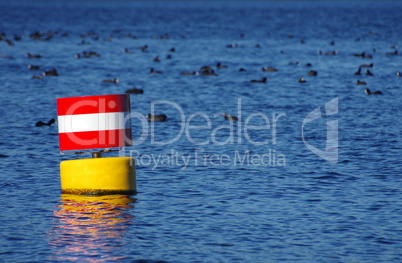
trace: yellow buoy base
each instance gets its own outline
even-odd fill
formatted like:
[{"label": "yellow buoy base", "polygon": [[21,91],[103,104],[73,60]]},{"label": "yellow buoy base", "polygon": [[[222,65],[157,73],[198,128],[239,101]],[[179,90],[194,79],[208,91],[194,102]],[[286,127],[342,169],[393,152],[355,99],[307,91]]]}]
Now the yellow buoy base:
[{"label": "yellow buoy base", "polygon": [[114,194],[125,194],[130,195],[136,193],[136,183],[135,162],[133,158],[129,157],[110,157],[108,158],[98,158],[71,160],[61,162],[60,165],[61,185],[62,193],[65,194],[103,195]]}]

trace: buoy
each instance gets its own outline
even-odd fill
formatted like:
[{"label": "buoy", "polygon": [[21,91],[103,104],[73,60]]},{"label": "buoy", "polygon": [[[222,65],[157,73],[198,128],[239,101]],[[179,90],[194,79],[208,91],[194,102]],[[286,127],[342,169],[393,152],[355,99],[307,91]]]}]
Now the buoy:
[{"label": "buoy", "polygon": [[61,162],[60,167],[62,194],[104,195],[113,194],[120,194],[131,195],[136,193],[136,179],[134,158],[128,157],[109,157],[107,158],[96,158],[73,160],[69,160]]},{"label": "buoy", "polygon": [[120,148],[132,145],[130,113],[130,96],[126,93],[116,95],[108,95],[61,98],[57,99],[58,123],[60,152],[73,151],[77,154],[81,154],[91,149],[92,158],[86,159],[67,160],[60,163],[61,190],[63,194],[105,195],[112,194],[120,194],[131,195],[136,193],[136,184],[135,161],[130,157],[114,157],[102,158],[102,154],[114,151],[113,148]]}]

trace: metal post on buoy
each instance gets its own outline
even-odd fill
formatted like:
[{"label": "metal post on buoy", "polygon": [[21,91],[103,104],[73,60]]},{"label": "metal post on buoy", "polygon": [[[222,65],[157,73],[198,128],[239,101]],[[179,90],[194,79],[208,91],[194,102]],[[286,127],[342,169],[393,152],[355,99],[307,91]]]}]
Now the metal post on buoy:
[{"label": "metal post on buoy", "polygon": [[92,153],[92,158],[101,158],[102,156],[101,157],[101,152],[92,152],[91,155]]},{"label": "metal post on buoy", "polygon": [[60,151],[63,153],[66,151],[80,151],[75,153],[81,154],[85,151],[97,149],[91,153],[92,158],[86,159],[67,160],[60,163],[61,188],[63,193],[74,194],[99,195],[110,194],[127,194],[131,195],[136,193],[136,183],[135,162],[132,157],[101,157],[105,153],[114,152],[113,148],[120,148],[132,145],[132,136],[130,114],[131,107],[130,102],[130,98],[128,94],[119,94],[117,95],[110,95],[75,97],[61,98],[57,99],[57,103],[59,138]]}]

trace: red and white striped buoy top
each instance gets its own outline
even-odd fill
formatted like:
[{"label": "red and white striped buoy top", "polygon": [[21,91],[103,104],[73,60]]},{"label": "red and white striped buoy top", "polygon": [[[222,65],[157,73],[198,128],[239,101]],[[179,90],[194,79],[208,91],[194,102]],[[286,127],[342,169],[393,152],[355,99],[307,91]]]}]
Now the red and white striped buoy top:
[{"label": "red and white striped buoy top", "polygon": [[108,148],[131,146],[132,142],[130,112],[130,98],[128,94],[120,94],[116,95],[108,95],[77,97],[61,98],[57,99],[58,124],[60,151]]}]

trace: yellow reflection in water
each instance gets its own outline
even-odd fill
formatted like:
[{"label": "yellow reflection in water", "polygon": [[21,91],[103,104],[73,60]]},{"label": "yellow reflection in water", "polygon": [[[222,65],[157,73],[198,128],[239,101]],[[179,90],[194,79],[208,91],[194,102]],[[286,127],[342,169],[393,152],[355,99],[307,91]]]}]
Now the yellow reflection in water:
[{"label": "yellow reflection in water", "polygon": [[49,233],[50,243],[55,249],[56,253],[51,259],[56,260],[70,261],[101,262],[122,259],[116,256],[119,250],[123,249],[122,238],[127,231],[127,228],[132,224],[133,217],[127,210],[132,209],[136,200],[126,195],[84,196],[79,195],[61,194],[61,203],[53,213],[57,220],[56,224]]}]

